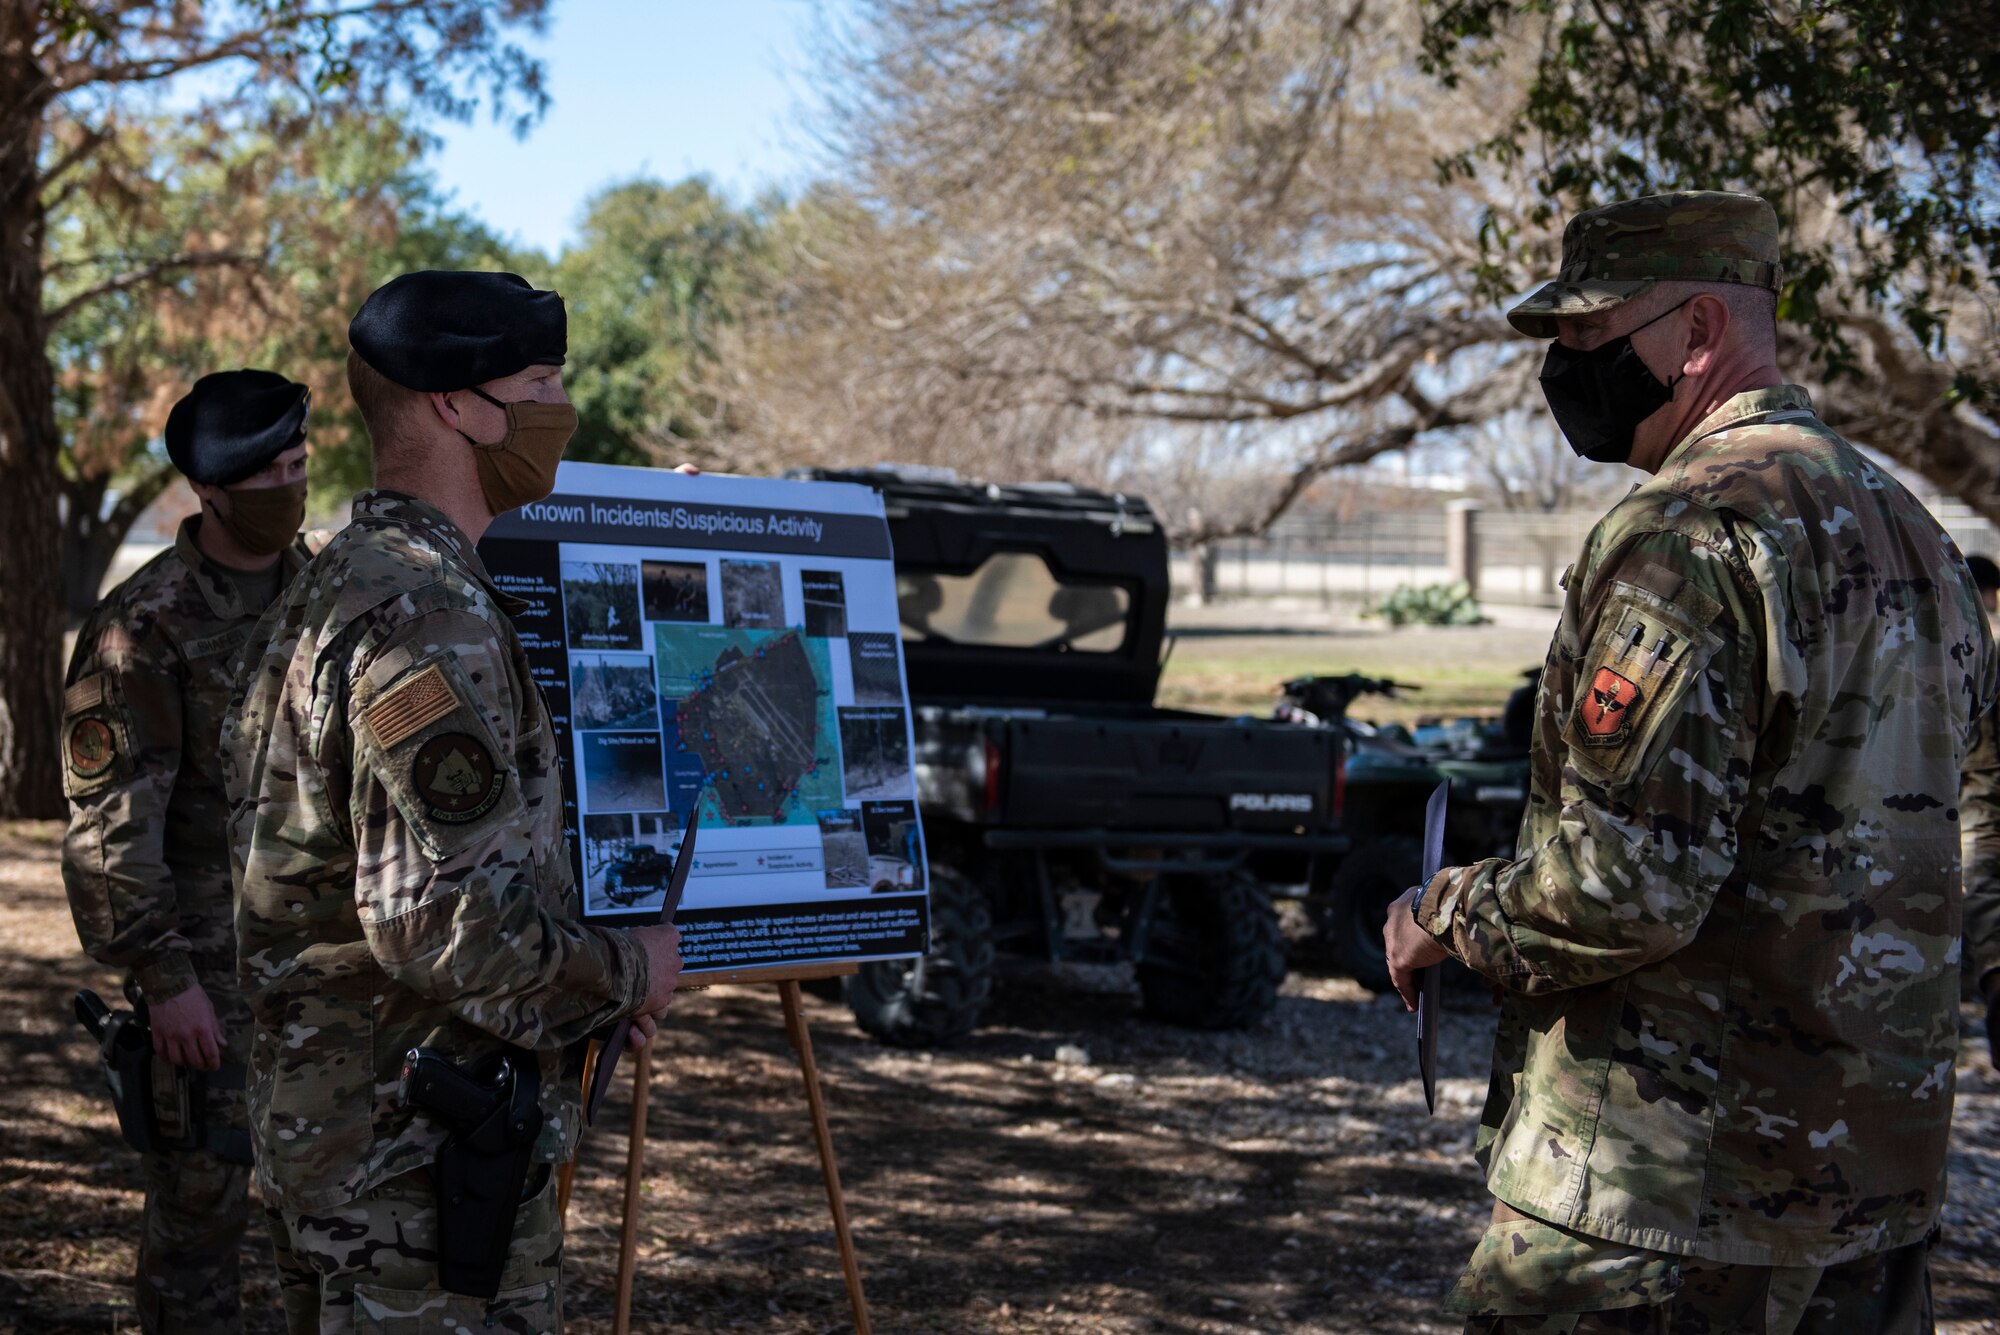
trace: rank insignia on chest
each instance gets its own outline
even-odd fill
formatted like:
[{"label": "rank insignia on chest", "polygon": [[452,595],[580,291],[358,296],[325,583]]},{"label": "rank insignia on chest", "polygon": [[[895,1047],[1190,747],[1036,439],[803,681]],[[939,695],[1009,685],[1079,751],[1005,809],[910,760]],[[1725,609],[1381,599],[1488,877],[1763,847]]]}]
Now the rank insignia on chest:
[{"label": "rank insignia on chest", "polygon": [[495,763],[485,742],[467,733],[452,732],[435,735],[423,743],[412,760],[411,778],[430,819],[447,824],[462,824],[480,819],[496,805],[505,789],[506,775]]},{"label": "rank insignia on chest", "polygon": [[73,774],[80,779],[93,779],[105,773],[117,759],[116,739],[111,727],[101,719],[89,717],[75,721],[69,728],[65,745],[67,762]]},{"label": "rank insignia on chest", "polygon": [[1639,687],[1632,681],[1608,667],[1600,667],[1595,673],[1579,706],[1578,716],[1586,732],[1592,737],[1607,738],[1614,736],[1625,726],[1641,697]]}]

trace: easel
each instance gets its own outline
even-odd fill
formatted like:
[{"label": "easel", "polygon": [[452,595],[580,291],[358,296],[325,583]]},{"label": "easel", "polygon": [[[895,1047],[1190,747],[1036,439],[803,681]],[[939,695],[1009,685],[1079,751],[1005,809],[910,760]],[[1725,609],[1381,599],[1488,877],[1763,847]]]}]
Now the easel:
[{"label": "easel", "polygon": [[[787,1036],[799,1060],[856,1335],[873,1335],[851,1235],[820,1081],[801,1004],[800,982],[851,975],[857,971],[853,964],[772,967],[697,974],[687,990],[722,985],[776,985],[782,1003]],[[652,1043],[633,1054],[633,1095],[624,1180],[623,1207],[613,1335],[630,1335],[640,1193],[643,1176]],[[573,1158],[561,1168],[558,1206],[565,1221],[577,1159]],[[591,1077],[587,1071],[583,1086],[588,1089]]]}]

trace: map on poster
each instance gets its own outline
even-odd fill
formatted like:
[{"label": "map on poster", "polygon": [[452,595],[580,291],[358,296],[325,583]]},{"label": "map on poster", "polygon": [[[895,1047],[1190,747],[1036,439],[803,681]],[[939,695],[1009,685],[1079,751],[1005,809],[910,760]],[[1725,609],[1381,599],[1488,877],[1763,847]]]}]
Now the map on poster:
[{"label": "map on poster", "polygon": [[554,495],[495,520],[479,550],[497,586],[524,605],[513,614],[550,712],[564,769],[566,825],[587,919],[614,924],[654,921],[686,820],[698,808],[703,829],[678,921],[688,971],[908,957],[928,947],[928,895],[888,532],[879,495],[864,487],[563,463]]}]

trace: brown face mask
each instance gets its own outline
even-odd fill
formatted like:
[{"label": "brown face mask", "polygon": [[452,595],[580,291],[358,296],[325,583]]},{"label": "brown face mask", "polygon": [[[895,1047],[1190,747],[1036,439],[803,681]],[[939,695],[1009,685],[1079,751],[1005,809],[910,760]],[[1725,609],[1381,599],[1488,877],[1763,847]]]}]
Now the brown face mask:
[{"label": "brown face mask", "polygon": [[479,442],[461,430],[460,434],[473,446],[483,497],[496,516],[551,494],[561,456],[579,421],[573,404],[530,401],[503,402],[475,388],[471,392],[505,410],[508,430],[498,442]]},{"label": "brown face mask", "polygon": [[217,520],[235,543],[247,553],[260,557],[280,553],[297,538],[305,516],[308,483],[300,481],[275,487],[248,489],[226,488],[228,510],[214,507]]}]

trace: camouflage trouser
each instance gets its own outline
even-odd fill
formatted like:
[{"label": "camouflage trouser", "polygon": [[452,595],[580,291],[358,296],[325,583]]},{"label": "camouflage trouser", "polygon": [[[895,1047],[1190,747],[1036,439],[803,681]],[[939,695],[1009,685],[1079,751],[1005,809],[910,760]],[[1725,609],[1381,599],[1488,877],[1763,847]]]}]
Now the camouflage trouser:
[{"label": "camouflage trouser", "polygon": [[[204,1335],[240,1331],[240,1246],[247,1227],[249,1165],[230,1162],[204,1149],[145,1155],[146,1196],[136,1263],[135,1298],[142,1330],[148,1335]],[[240,1067],[248,1060],[250,1015],[235,995],[233,976],[211,976],[204,970],[201,980],[223,1026],[226,1043],[224,1061]],[[234,1089],[207,1088],[202,1114],[210,1131],[229,1129],[248,1134],[245,1095],[240,1085]]]},{"label": "camouflage trouser", "polygon": [[1502,1204],[1446,1303],[1447,1311],[1468,1316],[1464,1335],[1815,1335],[1927,1335],[1934,1330],[1928,1270],[1929,1241],[1827,1267],[1737,1265],[1658,1253],[1581,1235],[1525,1217]]},{"label": "camouflage trouser", "polygon": [[433,1333],[553,1335],[561,1329],[560,1269],[562,1237],[554,1174],[538,1167],[539,1189],[519,1207],[498,1297],[491,1301],[449,1293],[439,1287],[436,1266],[437,1209],[429,1170],[404,1174],[343,1205],[307,1212],[266,1210],[279,1272],[283,1305],[290,1335],[429,1335]]}]

